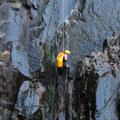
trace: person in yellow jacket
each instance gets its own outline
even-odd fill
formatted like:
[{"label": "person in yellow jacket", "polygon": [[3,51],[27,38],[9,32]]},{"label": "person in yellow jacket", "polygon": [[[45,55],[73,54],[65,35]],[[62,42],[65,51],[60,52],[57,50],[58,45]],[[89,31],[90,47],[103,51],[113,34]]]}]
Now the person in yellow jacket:
[{"label": "person in yellow jacket", "polygon": [[67,64],[68,58],[69,54],[70,56],[70,51],[68,50],[63,51],[65,52],[60,52],[57,57],[56,62],[56,66],[58,70],[58,76],[61,75],[62,75],[63,69],[67,68],[68,67],[70,66]]}]

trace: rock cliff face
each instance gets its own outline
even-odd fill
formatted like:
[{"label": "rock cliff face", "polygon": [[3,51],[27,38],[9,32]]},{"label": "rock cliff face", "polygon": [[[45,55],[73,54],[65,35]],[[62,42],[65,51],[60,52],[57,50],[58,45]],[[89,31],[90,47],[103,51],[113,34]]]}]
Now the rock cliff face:
[{"label": "rock cliff face", "polygon": [[[53,85],[56,78],[55,69],[56,54],[64,48],[66,49],[70,49],[71,53],[69,59],[69,63],[71,67],[75,74],[73,76],[73,80],[68,81],[68,94],[69,108],[66,109],[70,112],[67,113],[68,117],[66,119],[72,120],[73,119],[84,120],[95,119],[102,120],[106,119],[110,120],[114,119],[116,120],[118,119],[116,111],[117,91],[116,89],[119,89],[119,47],[110,47],[107,52],[104,53],[95,51],[91,55],[90,53],[95,50],[102,50],[102,44],[104,39],[109,36],[115,31],[120,31],[119,25],[120,19],[120,0],[105,0],[66,0],[62,1],[58,0],[0,0],[0,51],[3,52],[8,49],[9,53],[9,57],[8,61],[9,65],[5,69],[5,73],[3,70],[6,60],[1,61],[1,69],[0,73],[1,77],[0,82],[1,82],[0,91],[3,90],[4,83],[7,84],[3,79],[10,81],[8,87],[12,88],[12,83],[15,83],[14,86],[16,90],[7,91],[11,96],[15,93],[15,97],[7,97],[1,96],[1,104],[7,102],[14,106],[12,106],[12,110],[8,107],[9,111],[4,114],[8,113],[14,109],[16,101],[20,86],[24,80],[28,80],[33,82],[38,81],[34,84],[41,82],[44,86],[46,90],[45,95],[43,99],[44,111],[42,114],[44,119],[54,119],[55,115],[51,115],[51,104],[53,101],[53,97],[52,99],[54,89]],[[78,68],[78,63],[82,58],[85,61],[80,62]],[[63,116],[58,118],[61,120],[65,118]],[[85,58],[85,56],[90,54],[90,57]],[[32,83],[29,85],[33,87]],[[56,96],[55,97],[55,101],[57,101]],[[57,108],[56,105],[52,105]],[[9,118],[12,115],[8,115]],[[46,114],[44,117],[44,112]]]},{"label": "rock cliff face", "polygon": [[116,46],[112,46],[114,47],[111,47],[104,53],[96,51],[91,53],[89,57],[85,58],[85,60],[80,62],[79,65],[77,74],[76,76],[74,96],[75,95],[74,101],[75,99],[75,109],[77,113],[77,119],[81,119],[84,120],[88,119],[99,120],[111,120],[113,119],[118,120],[117,101],[119,97],[120,81],[119,71],[120,73],[119,65],[120,65],[119,61],[120,57],[120,48]]},{"label": "rock cliff face", "polygon": [[0,108],[1,106],[0,111],[0,120],[6,119],[4,120],[10,119],[11,113],[13,112],[17,98],[17,93],[18,95],[19,88],[22,82],[22,79],[20,82],[20,78],[23,79],[22,76],[23,75],[20,75],[18,71],[13,68],[11,62],[10,52],[6,51],[5,52],[4,51],[0,57]]},{"label": "rock cliff face", "polygon": [[[2,40],[3,41],[2,44],[10,43],[11,41],[12,47],[12,65],[17,69],[23,74],[28,77],[31,78],[30,72],[31,72],[34,70],[39,68],[40,64],[40,60],[42,56],[40,51],[41,51],[40,49],[38,37],[42,30],[44,25],[43,26],[44,21],[42,21],[42,14],[45,8],[45,6],[43,9],[42,6],[48,2],[46,1],[35,1],[33,2],[29,1],[23,2],[7,3],[3,3],[0,8],[1,10],[0,17],[1,15],[1,32],[5,35]],[[2,48],[5,49],[5,45],[3,45]],[[38,8],[42,8],[41,9],[37,10]]]},{"label": "rock cliff face", "polygon": [[96,49],[101,50],[103,41],[106,37],[111,36],[111,35],[114,31],[118,31],[120,30],[118,26],[119,26],[119,22],[120,18],[119,13],[119,1],[114,2],[113,0],[104,1],[104,0],[97,1],[95,0],[90,1],[86,0],[79,0],[76,5],[75,7],[68,17],[66,19],[69,21],[66,23],[69,23],[66,28],[65,33],[69,35],[66,35],[65,38],[65,48],[69,48],[72,52],[70,60],[72,60],[69,62],[73,64],[71,65],[75,65],[77,61],[87,55],[92,51]]}]

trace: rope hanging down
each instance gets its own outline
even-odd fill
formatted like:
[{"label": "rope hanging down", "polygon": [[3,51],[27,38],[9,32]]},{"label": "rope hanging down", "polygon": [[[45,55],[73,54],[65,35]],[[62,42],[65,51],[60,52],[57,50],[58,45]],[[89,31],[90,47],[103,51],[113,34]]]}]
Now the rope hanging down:
[{"label": "rope hanging down", "polygon": [[63,9],[62,13],[63,11],[63,52],[64,50],[64,0],[62,1],[63,3],[62,7],[63,5],[62,9],[63,7]]},{"label": "rope hanging down", "polygon": [[[63,37],[62,35],[63,39],[63,47],[62,45],[63,49],[64,52],[64,0],[62,0],[62,6],[61,10],[62,14],[61,16],[63,17]],[[56,78],[55,76],[54,86],[53,95],[52,102],[51,115],[53,112],[53,107],[55,94],[55,88],[56,82]],[[57,115],[59,113],[59,109],[58,111]],[[58,119],[56,118],[57,116],[55,118],[55,120]],[[55,71],[57,71],[56,69]]]}]

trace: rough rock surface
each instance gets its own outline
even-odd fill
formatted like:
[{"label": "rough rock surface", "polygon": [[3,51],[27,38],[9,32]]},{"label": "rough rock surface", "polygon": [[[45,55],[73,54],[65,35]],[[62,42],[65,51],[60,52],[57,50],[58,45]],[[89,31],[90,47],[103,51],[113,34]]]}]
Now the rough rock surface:
[{"label": "rough rock surface", "polygon": [[[3,38],[1,41],[2,46],[2,50],[7,49],[4,45],[11,42],[12,46],[12,65],[17,69],[24,75],[30,78],[32,77],[30,73],[30,72],[34,72],[33,71],[40,68],[40,63],[43,55],[42,54],[41,49],[42,49],[39,44],[39,39],[36,39],[40,36],[39,35],[43,29],[43,22],[45,22],[41,20],[42,18],[42,14],[45,8],[40,7],[47,3],[47,1],[35,1],[31,2],[28,0],[28,1],[21,3],[22,2],[10,3],[3,3],[0,7],[0,11],[1,11],[0,15],[1,21],[1,36],[3,36]],[[38,7],[42,8],[37,11]]]},{"label": "rough rock surface", "polygon": [[[0,120],[2,120],[10,118],[11,111],[13,111],[17,96],[18,89],[19,87],[20,81],[18,82],[16,80],[18,76],[18,72],[17,71],[13,69],[12,64],[11,66],[10,52],[6,51],[4,51],[0,57],[0,112],[1,110],[0,115]],[[17,84],[15,83],[17,82]]]},{"label": "rough rock surface", "polygon": [[[109,36],[115,31],[120,31],[119,24],[120,17],[119,15],[120,1],[118,0],[116,2],[113,0],[104,1],[102,0],[91,0],[93,1],[85,0],[78,0],[78,1],[75,7],[71,12],[70,14],[66,19],[69,24],[65,25],[65,48],[69,48],[71,51],[71,53],[70,62],[72,66],[77,64],[75,63],[79,61],[79,59],[83,58],[94,50],[96,49],[101,50],[102,50],[102,46],[103,40]],[[62,26],[61,29],[63,29]],[[58,33],[60,33],[59,30]]]},{"label": "rough rock surface", "polygon": [[16,107],[19,111],[19,115],[25,116],[26,117],[30,117],[32,115],[42,106],[41,103],[42,96],[45,91],[45,89],[40,82],[36,82],[26,81],[21,85],[18,95],[18,101]]},{"label": "rough rock surface", "polygon": [[[0,59],[0,120],[7,120],[12,119],[17,120],[17,114],[15,114],[15,110],[16,108],[19,112],[19,116],[20,115],[27,117],[26,116],[28,117],[37,111],[40,107],[42,103],[42,94],[44,93],[45,89],[40,82],[36,81],[36,77],[39,77],[36,75],[34,79],[31,79],[35,82],[30,81],[31,80],[27,77],[23,75],[17,70],[14,68],[13,67],[11,63],[11,54],[9,51],[5,51],[1,54]],[[28,80],[30,80],[29,81],[25,81]],[[23,82],[24,81],[26,82]],[[24,84],[25,83],[27,84]]]},{"label": "rough rock surface", "polygon": [[[13,78],[17,77],[17,82],[18,82],[22,76],[23,80],[33,79],[32,72],[38,70],[46,73],[46,77],[38,79],[43,82],[47,89],[46,96],[44,100],[45,107],[46,119],[49,119],[51,114],[52,91],[54,90],[53,86],[53,82],[56,74],[52,75],[55,73],[55,61],[56,53],[62,50],[63,42],[63,35],[64,37],[64,44],[65,48],[70,49],[71,53],[70,57],[69,62],[73,69],[75,69],[79,60],[87,55],[96,49],[101,50],[103,41],[106,37],[111,35],[115,31],[120,31],[119,25],[120,17],[120,0],[105,0],[107,1],[99,0],[64,0],[64,13],[63,10],[63,5],[62,1],[58,0],[0,0],[0,51],[9,50],[11,53],[10,64],[15,71],[15,76]],[[111,67],[110,70],[112,74],[109,79],[111,80],[113,75],[114,77],[118,75],[119,70],[115,72],[117,66],[113,66],[107,61],[108,66],[105,64],[106,68],[105,69],[107,73],[108,71],[107,67]],[[79,107],[75,114],[72,110],[72,103],[70,106],[71,108],[70,113],[74,113],[70,115],[70,120],[76,116],[79,118],[85,111],[79,112]],[[104,74],[104,70],[96,66],[95,70],[100,72],[99,73],[95,72],[95,78],[91,79],[94,82],[97,78],[102,79],[97,76]],[[92,115],[92,119],[99,119],[94,116],[96,104],[94,103],[91,104],[95,107],[90,107],[90,110],[94,112],[90,113],[87,111],[88,116]],[[105,57],[103,61],[109,59],[111,58],[114,64],[119,64],[115,57],[117,57],[116,54],[111,54],[109,58]],[[0,72],[0,76],[2,74],[4,75],[5,79],[9,79],[12,73],[9,74],[9,70],[7,68],[4,70],[8,72]],[[88,92],[88,94],[97,89],[96,95],[99,96],[101,93],[100,88],[96,88],[96,81],[95,85],[92,90]],[[96,97],[97,106],[97,110],[102,109],[103,101],[101,106],[99,106],[99,100],[101,99]],[[100,119],[106,118],[107,111],[102,113]],[[107,81],[108,78],[105,78],[105,84],[112,84],[109,80]],[[81,93],[86,101],[89,97]],[[88,107],[89,105],[86,106],[82,99],[83,105],[82,103],[81,107]],[[88,65],[90,61],[86,57],[86,64]],[[22,80],[18,86],[16,94],[19,90]],[[82,71],[84,77],[84,72],[86,71],[86,67]],[[4,84],[2,77],[0,80],[2,86],[3,82]],[[71,94],[71,98],[68,100],[72,102],[72,91]],[[104,83],[99,82],[99,87]],[[116,80],[116,85],[118,82],[119,76]],[[99,64],[102,62],[102,60],[98,60]],[[91,87],[92,84],[86,81]],[[75,88],[77,91],[79,94],[79,89]],[[115,86],[112,86],[111,89],[113,90]],[[77,97],[76,102],[80,100]],[[87,79],[87,75],[90,75],[87,72],[86,78]],[[93,97],[95,100],[95,92]],[[70,86],[73,85],[73,80]],[[114,115],[115,119],[118,118]],[[13,82],[16,82],[14,78]],[[84,86],[84,80],[82,84]],[[106,88],[104,85],[104,91]],[[93,100],[90,98],[90,102]],[[102,53],[97,52],[101,55]],[[108,96],[112,93],[110,92]],[[7,98],[3,96],[4,99]],[[17,70],[18,74],[16,74]],[[109,90],[109,86],[107,90]],[[15,1],[17,2],[10,2]],[[110,48],[109,53],[111,49]],[[3,62],[0,63],[3,64]]]},{"label": "rough rock surface", "polygon": [[108,51],[102,52],[96,51],[91,53],[89,56],[79,63],[78,71],[76,75],[75,88],[75,98],[74,96],[75,104],[75,110],[77,114],[76,117],[78,119],[87,120],[85,119],[102,120],[116,120],[118,119],[117,106],[118,95],[120,87],[120,75],[119,77],[120,71],[120,48],[117,46],[113,46],[108,48]]}]

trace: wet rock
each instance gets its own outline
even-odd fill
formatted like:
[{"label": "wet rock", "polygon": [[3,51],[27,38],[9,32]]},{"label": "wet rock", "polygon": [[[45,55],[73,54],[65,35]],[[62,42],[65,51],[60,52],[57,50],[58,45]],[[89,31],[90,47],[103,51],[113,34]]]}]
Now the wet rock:
[{"label": "wet rock", "polygon": [[[13,102],[14,101],[10,100],[10,94],[12,94],[16,91],[13,91],[12,87],[14,86],[13,83],[14,83],[13,76],[13,69],[10,62],[10,55],[11,55],[9,51],[5,51],[1,54],[0,59],[0,107],[2,108],[1,111],[3,114],[0,115],[0,117],[9,117],[10,113],[10,110],[5,107],[12,106],[13,106]],[[9,118],[4,118],[7,119]]]},{"label": "wet rock", "polygon": [[[119,87],[120,80],[119,77],[120,72],[119,65],[119,59],[120,61],[119,54],[119,50],[120,48],[117,46],[110,46],[108,50],[105,53],[97,51],[93,52],[86,58],[81,63],[78,69],[78,73],[76,75],[75,88],[75,92],[74,101],[76,105],[75,107],[76,115],[75,119],[83,119],[81,120],[90,119],[94,119],[99,120],[108,119],[110,120],[115,119],[117,120],[119,118],[115,112],[117,109],[116,110],[117,97],[120,85]],[[79,107],[76,106],[80,105],[79,106]]]},{"label": "wet rock", "polygon": [[24,5],[26,5],[30,7],[34,7],[36,10],[37,8],[40,3],[39,4],[40,0],[32,0],[34,1],[30,0],[24,0],[26,1],[22,1]]},{"label": "wet rock", "polygon": [[116,102],[117,106],[117,114],[119,119],[120,117],[120,98],[119,93],[117,97],[118,97],[117,100],[117,104]]},{"label": "wet rock", "polygon": [[11,73],[12,69],[10,68],[3,68],[3,77],[7,80],[9,81],[12,76],[12,71]]}]

